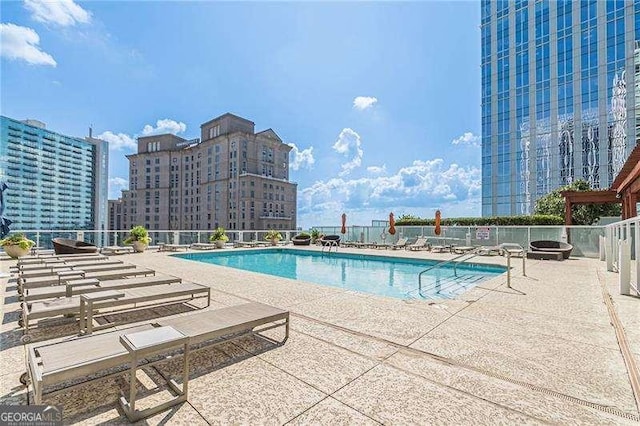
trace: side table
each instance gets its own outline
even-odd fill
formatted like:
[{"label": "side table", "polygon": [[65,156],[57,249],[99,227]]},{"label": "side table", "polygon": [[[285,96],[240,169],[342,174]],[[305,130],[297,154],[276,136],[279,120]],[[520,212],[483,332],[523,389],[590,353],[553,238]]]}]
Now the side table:
[{"label": "side table", "polygon": [[[148,330],[127,334],[120,337],[120,342],[131,355],[129,401],[121,395],[120,403],[130,421],[134,422],[157,413],[187,400],[188,392],[189,368],[188,364],[189,352],[189,338],[171,326],[165,326]],[[136,372],[138,368],[138,360],[147,357],[176,349],[183,345],[183,381],[181,389],[174,380],[170,379],[167,383],[178,396],[159,405],[142,410],[136,410]]]}]

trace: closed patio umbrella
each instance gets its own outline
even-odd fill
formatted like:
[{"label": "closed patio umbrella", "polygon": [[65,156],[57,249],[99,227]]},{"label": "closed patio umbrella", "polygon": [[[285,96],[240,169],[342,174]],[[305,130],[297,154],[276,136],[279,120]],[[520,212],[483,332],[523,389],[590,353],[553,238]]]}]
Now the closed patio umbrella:
[{"label": "closed patio umbrella", "polygon": [[341,218],[342,220],[342,224],[341,231],[339,231],[343,234],[347,233],[346,232],[346,215],[347,214],[343,213]]},{"label": "closed patio umbrella", "polygon": [[395,227],[395,223],[394,214],[391,212],[389,215],[389,231],[388,231],[390,235],[395,235],[396,231]]},{"label": "closed patio umbrella", "polygon": [[435,229],[434,231],[435,235],[440,235],[441,233],[441,224],[440,226],[441,220],[441,214],[440,210],[437,210],[435,214]]}]

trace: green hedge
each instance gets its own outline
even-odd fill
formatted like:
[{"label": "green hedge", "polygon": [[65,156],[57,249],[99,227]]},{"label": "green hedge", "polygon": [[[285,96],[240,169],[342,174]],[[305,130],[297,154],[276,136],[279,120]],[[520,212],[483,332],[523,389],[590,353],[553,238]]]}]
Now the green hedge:
[{"label": "green hedge", "polygon": [[[531,215],[529,216],[510,216],[455,218],[441,218],[441,226],[524,226],[547,225],[564,225],[564,218],[553,215]],[[402,220],[396,221],[396,226],[435,226],[435,219],[420,219]]]}]

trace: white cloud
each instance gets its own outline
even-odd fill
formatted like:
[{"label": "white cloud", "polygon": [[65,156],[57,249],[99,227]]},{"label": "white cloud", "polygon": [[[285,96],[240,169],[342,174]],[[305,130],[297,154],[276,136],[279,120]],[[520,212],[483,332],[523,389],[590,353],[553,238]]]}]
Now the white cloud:
[{"label": "white cloud", "polygon": [[363,153],[361,146],[361,139],[358,133],[349,128],[344,128],[341,132],[333,146],[333,149],[340,154],[351,158],[351,160],[341,165],[342,171],[338,174],[341,176],[347,175],[354,169],[360,166],[362,161]]},{"label": "white cloud", "polygon": [[[123,133],[115,133],[111,131],[106,131],[95,137],[107,141],[111,150],[137,150],[137,138],[140,134],[134,134],[133,136]],[[186,131],[186,124],[170,119],[157,120],[155,128],[148,124],[143,127],[141,134],[142,136],[146,136],[169,133],[176,134]]]},{"label": "white cloud", "polygon": [[481,136],[475,135],[471,132],[465,132],[465,133],[451,142],[454,145],[463,145],[475,147],[480,147],[481,143]]},{"label": "white cloud", "polygon": [[383,166],[371,166],[367,167],[367,171],[372,174],[386,174],[386,165],[381,165]]},{"label": "white cloud", "polygon": [[31,12],[31,17],[36,21],[44,23],[52,23],[63,27],[72,26],[80,23],[85,24],[91,22],[91,13],[85,10],[80,6],[71,0],[24,0],[24,7]]},{"label": "white cloud", "polygon": [[288,145],[292,147],[291,154],[292,158],[290,162],[290,167],[294,170],[298,170],[302,167],[311,168],[315,162],[313,154],[313,147],[310,147],[303,150],[300,150],[293,142]]},{"label": "white cloud", "polygon": [[121,197],[121,191],[124,189],[128,189],[128,181],[121,177],[114,177],[109,179],[108,183],[109,187],[109,199],[116,199]]},{"label": "white cloud", "polygon": [[369,97],[359,96],[354,99],[353,104],[353,108],[360,110],[364,110],[369,108],[372,107],[376,102],[377,104],[378,99],[374,97]]},{"label": "white cloud", "polygon": [[109,148],[113,150],[137,150],[137,144],[136,140],[132,137],[126,134],[122,133],[115,134],[110,131],[106,131],[101,134],[96,136],[97,138],[109,142]]},{"label": "white cloud", "polygon": [[[474,216],[480,213],[481,171],[476,166],[462,167],[456,164],[445,165],[442,159],[414,161],[411,165],[400,168],[395,174],[387,176],[375,176],[349,180],[342,177],[317,182],[299,191],[298,205],[299,222],[303,226],[338,224],[338,212],[348,212],[350,223],[367,225],[366,220],[373,218],[385,219],[392,210],[398,218],[402,213],[413,214],[424,217],[431,216],[436,208],[440,208],[447,212],[447,216]],[[357,223],[356,218],[362,219]]]},{"label": "white cloud", "polygon": [[0,26],[0,55],[11,60],[23,60],[32,65],[47,65],[56,67],[57,63],[51,55],[41,50],[38,45],[40,41],[39,35],[31,28],[15,25],[10,23],[4,24],[3,22]]},{"label": "white cloud", "polygon": [[164,119],[160,120],[157,120],[155,129],[152,125],[145,125],[142,131],[142,135],[145,136],[169,133],[174,134],[183,133],[186,129],[186,124],[169,119]]}]

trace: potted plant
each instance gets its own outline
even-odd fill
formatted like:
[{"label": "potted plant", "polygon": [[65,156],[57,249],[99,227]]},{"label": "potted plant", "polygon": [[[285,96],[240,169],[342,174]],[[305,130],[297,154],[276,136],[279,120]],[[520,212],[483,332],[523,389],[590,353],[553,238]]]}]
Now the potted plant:
[{"label": "potted plant", "polygon": [[0,246],[4,248],[5,252],[12,258],[16,258],[27,255],[30,249],[35,245],[34,241],[27,239],[25,235],[21,233],[17,233],[19,234],[14,234],[1,240],[0,241]]},{"label": "potted plant", "polygon": [[124,240],[124,244],[132,244],[135,252],[144,252],[147,247],[151,241],[151,239],[148,234],[148,231],[142,226],[138,225],[133,227],[130,231],[129,236]]},{"label": "potted plant", "polygon": [[216,243],[215,244],[216,248],[223,248],[225,243],[229,240],[228,236],[226,236],[224,227],[219,227],[214,230],[212,234],[209,238],[210,242]]},{"label": "potted plant", "polygon": [[270,241],[272,246],[273,246],[277,245],[278,241],[282,239],[282,236],[278,231],[274,230],[269,230],[266,234],[264,239]]},{"label": "potted plant", "polygon": [[316,242],[320,237],[320,232],[316,229],[311,229],[311,243],[313,244],[317,243]]}]

